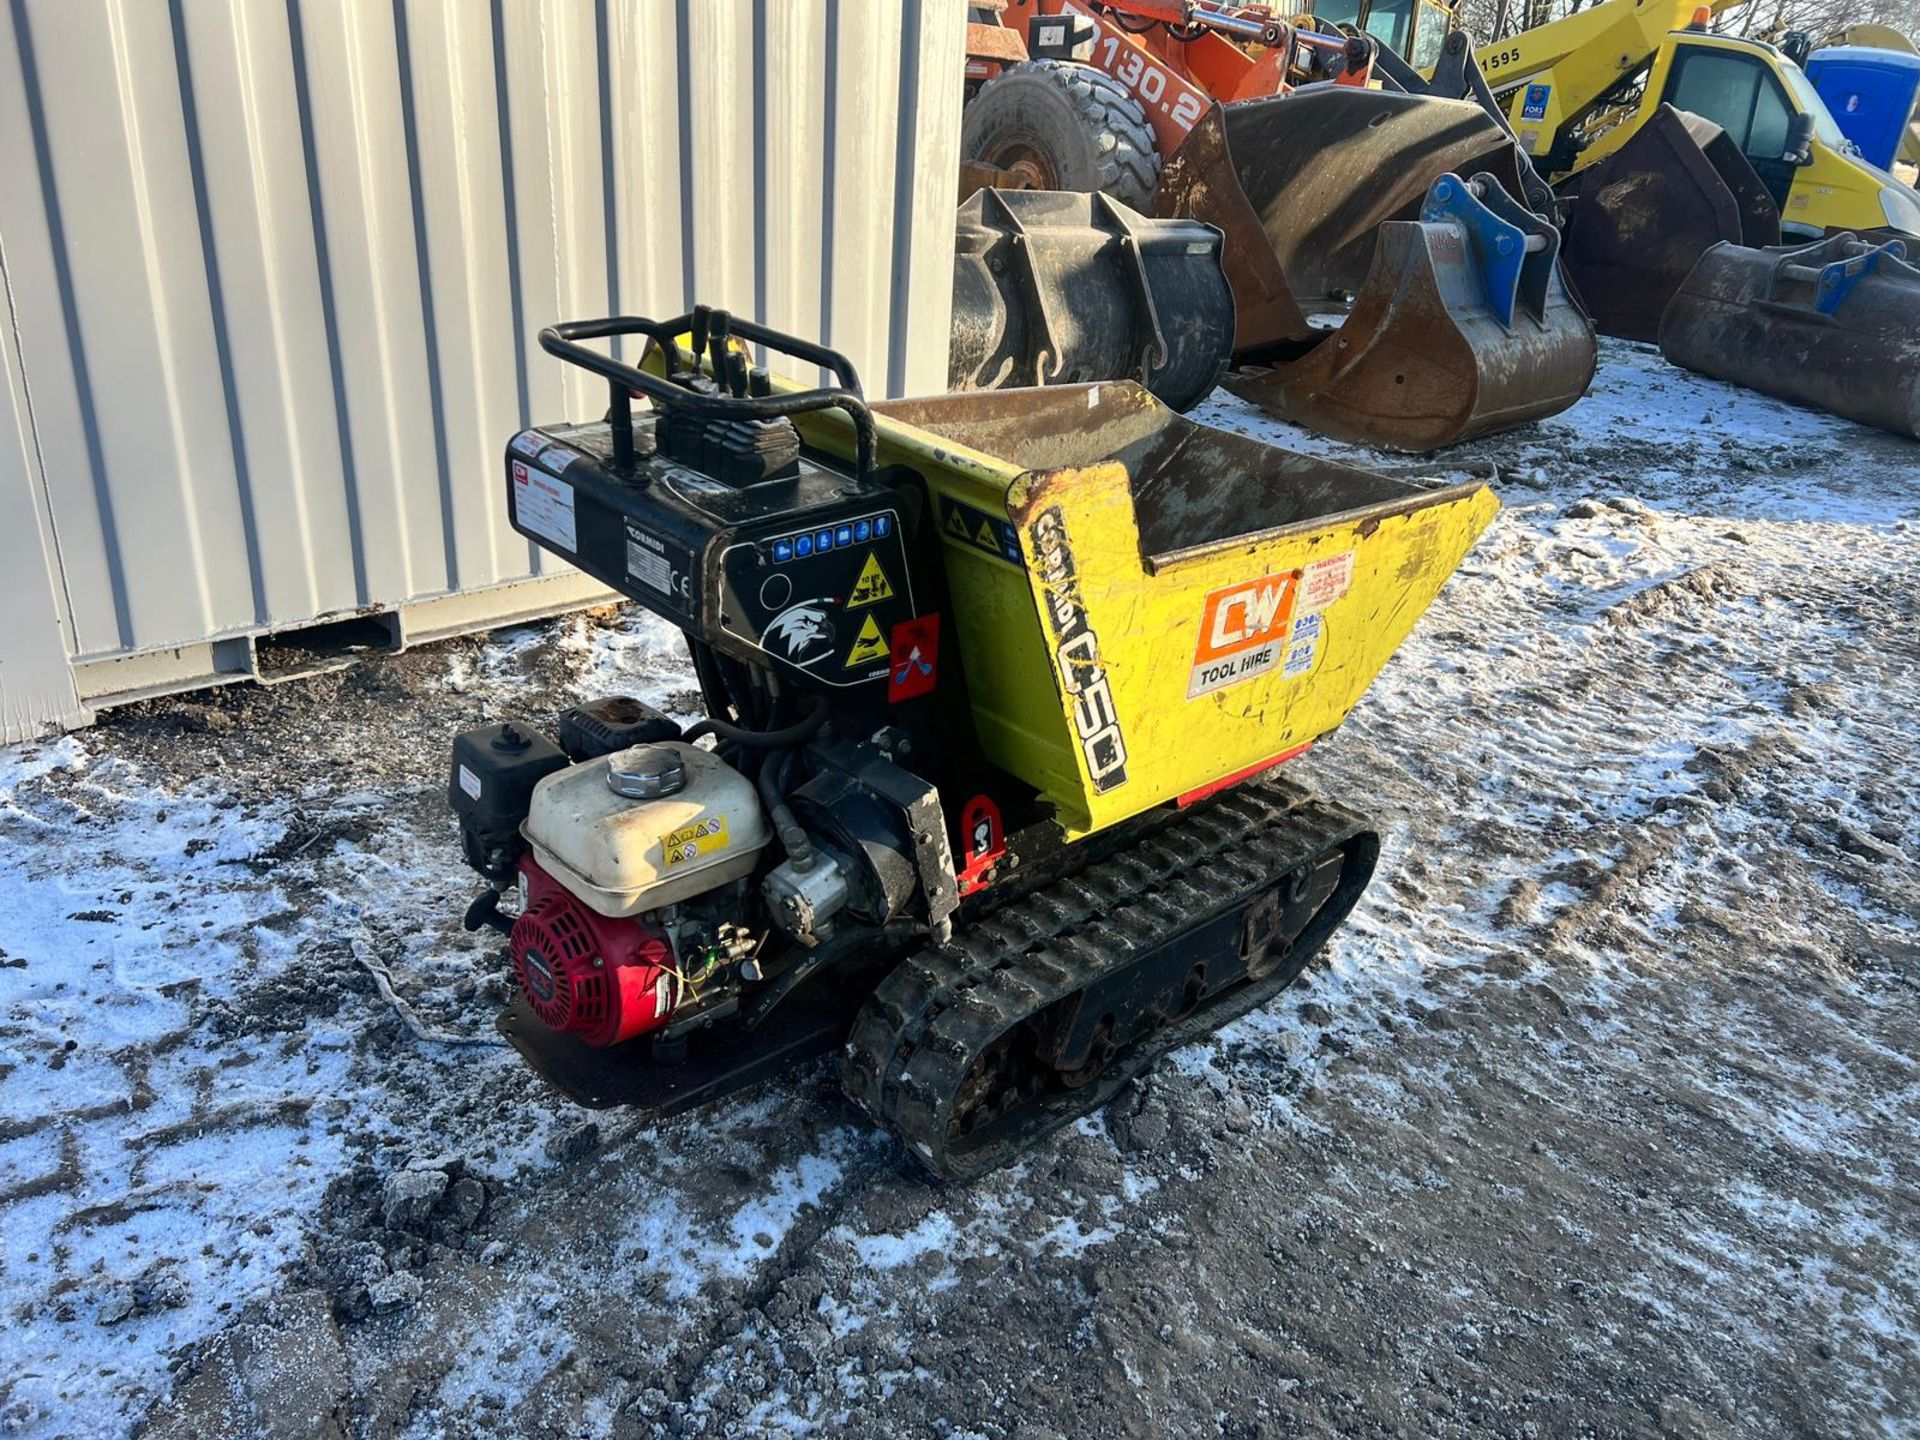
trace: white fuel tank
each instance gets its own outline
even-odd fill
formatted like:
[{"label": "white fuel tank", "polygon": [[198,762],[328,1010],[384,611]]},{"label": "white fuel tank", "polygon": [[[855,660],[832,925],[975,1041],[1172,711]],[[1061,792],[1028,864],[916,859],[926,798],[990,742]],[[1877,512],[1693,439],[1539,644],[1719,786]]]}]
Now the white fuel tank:
[{"label": "white fuel tank", "polygon": [[[623,751],[556,771],[537,784],[522,831],[541,867],[594,910],[609,917],[624,917],[674,904],[750,873],[772,834],[753,783],[710,751],[673,740]],[[618,794],[610,779],[629,792]]]}]

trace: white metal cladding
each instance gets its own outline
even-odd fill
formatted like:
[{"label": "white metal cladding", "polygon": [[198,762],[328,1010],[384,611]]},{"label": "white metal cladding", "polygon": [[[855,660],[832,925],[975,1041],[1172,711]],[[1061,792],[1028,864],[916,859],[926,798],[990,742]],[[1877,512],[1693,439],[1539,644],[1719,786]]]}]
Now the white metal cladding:
[{"label": "white metal cladding", "polygon": [[517,424],[595,413],[602,389],[539,352],[534,335],[552,320],[608,313],[676,314],[697,297],[848,351],[872,393],[941,389],[945,376],[965,0],[0,0],[0,233],[14,405],[49,573],[0,576],[0,586],[48,590],[68,656],[82,663],[487,587],[562,568],[509,530],[501,497],[500,447]]}]

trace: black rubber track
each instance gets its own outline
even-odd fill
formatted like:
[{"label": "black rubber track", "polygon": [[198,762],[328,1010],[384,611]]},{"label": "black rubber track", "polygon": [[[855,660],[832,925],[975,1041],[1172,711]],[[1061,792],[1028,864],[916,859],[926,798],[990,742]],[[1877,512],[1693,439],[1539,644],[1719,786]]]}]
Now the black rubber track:
[{"label": "black rubber track", "polygon": [[[943,1179],[968,1180],[1012,1160],[1055,1130],[1105,1104],[1129,1080],[1169,1050],[1198,1039],[1275,996],[1295,979],[1351,909],[1371,874],[1379,844],[1366,819],[1282,782],[1246,785],[1160,829],[1132,847],[1016,901],[943,944],[928,947],[895,968],[866,1001],[849,1036],[842,1063],[842,1084],[851,1098],[898,1137],[919,1163]],[[1296,934],[1278,967],[1231,985],[1113,1057],[1093,1082],[1014,1102],[985,1134],[957,1135],[952,1124],[958,1097],[989,1046],[1076,992],[1114,976],[1170,939],[1251,906],[1315,861],[1338,851],[1343,857],[1338,883]]]},{"label": "black rubber track", "polygon": [[1137,210],[1150,211],[1162,161],[1143,106],[1119,81],[1091,65],[1061,60],[1035,60],[1013,65],[985,84],[967,105],[963,117],[962,149],[965,160],[1011,169],[1001,163],[1013,146],[1027,147],[1046,156],[1061,190],[1103,193]]}]

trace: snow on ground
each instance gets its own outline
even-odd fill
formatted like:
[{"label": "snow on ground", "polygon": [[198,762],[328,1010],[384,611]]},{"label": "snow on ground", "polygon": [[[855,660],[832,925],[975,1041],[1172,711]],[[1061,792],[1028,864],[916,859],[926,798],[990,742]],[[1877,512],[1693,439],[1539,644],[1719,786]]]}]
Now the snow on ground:
[{"label": "snow on ground", "polygon": [[[1359,457],[1401,475],[1492,475],[1507,508],[1347,725],[1294,767],[1297,777],[1377,816],[1386,843],[1376,882],[1312,979],[1161,1069],[1048,1150],[967,1190],[928,1187],[839,1100],[825,1068],[664,1125],[572,1111],[530,1079],[490,1030],[503,982],[495,946],[457,926],[472,893],[441,798],[445,741],[462,726],[623,689],[684,713],[694,686],[672,631],[637,615],[578,616],[287,685],[137,706],[80,735],[0,752],[0,861],[15,879],[0,936],[0,1435],[242,1434],[292,1386],[356,1435],[1565,1433],[1912,1434],[1920,1374],[1920,1252],[1912,1137],[1920,1131],[1920,850],[1917,446],[1671,370],[1648,348],[1607,344],[1595,391],[1566,415],[1433,458]],[[1219,394],[1199,418],[1329,454],[1353,455]]]}]

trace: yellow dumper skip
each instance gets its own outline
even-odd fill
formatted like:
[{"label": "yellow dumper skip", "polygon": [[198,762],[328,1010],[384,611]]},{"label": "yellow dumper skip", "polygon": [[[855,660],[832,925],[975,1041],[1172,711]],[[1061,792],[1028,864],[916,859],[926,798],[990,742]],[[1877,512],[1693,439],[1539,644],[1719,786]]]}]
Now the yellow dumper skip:
[{"label": "yellow dumper skip", "polygon": [[[1497,512],[1498,502],[1482,482],[1428,489],[1187,421],[1131,382],[938,396],[877,403],[881,463],[912,466],[928,480],[945,549],[953,625],[982,745],[992,761],[1044,793],[1075,837],[1286,758],[1342,722]],[[846,452],[850,430],[831,412],[800,421],[809,441]]]}]

